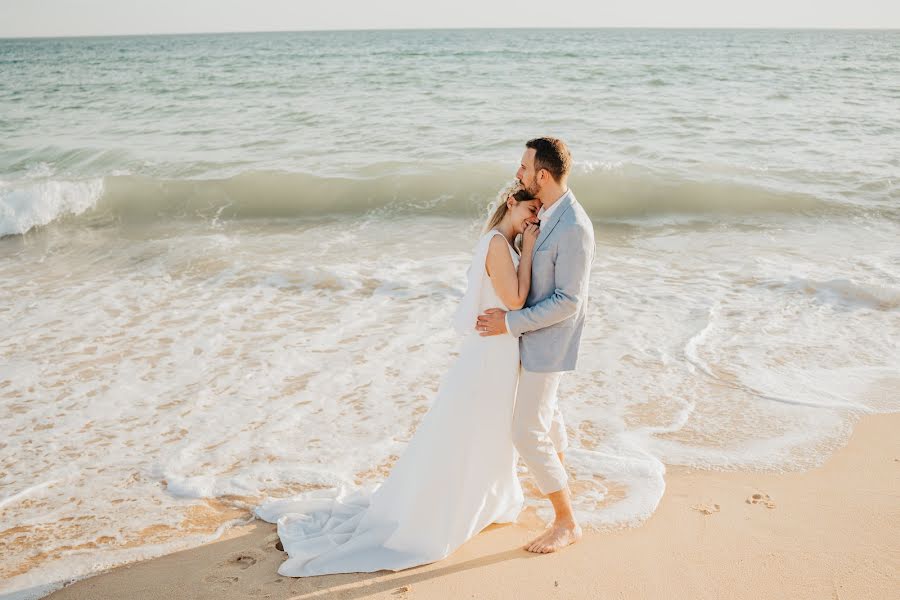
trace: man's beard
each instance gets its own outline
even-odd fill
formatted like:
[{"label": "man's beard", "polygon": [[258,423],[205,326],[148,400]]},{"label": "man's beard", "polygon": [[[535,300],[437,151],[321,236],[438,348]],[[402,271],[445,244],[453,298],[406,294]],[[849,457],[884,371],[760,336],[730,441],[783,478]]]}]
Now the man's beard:
[{"label": "man's beard", "polygon": [[541,188],[535,178],[531,183],[531,185],[527,185],[523,182],[521,182],[524,189],[529,195],[536,198],[540,192]]}]

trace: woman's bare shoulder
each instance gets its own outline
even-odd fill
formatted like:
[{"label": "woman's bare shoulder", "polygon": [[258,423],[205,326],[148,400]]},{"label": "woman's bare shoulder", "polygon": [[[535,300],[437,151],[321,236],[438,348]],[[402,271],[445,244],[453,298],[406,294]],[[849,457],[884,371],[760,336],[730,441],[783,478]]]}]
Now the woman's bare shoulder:
[{"label": "woman's bare shoulder", "polygon": [[488,252],[488,256],[510,256],[509,251],[509,244],[505,237],[501,234],[493,235],[489,243]]},{"label": "woman's bare shoulder", "polygon": [[[494,234],[489,243],[486,262],[497,266],[505,264],[506,262],[513,263],[508,249],[509,245],[505,237],[501,234]],[[487,269],[489,275],[491,276],[490,269]]]}]

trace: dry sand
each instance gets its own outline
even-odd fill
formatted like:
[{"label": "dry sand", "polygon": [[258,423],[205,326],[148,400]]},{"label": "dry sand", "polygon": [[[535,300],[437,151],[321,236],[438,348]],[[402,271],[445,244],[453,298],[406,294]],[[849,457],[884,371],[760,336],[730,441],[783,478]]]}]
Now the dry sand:
[{"label": "dry sand", "polygon": [[297,579],[278,576],[276,570],[286,555],[275,549],[275,526],[262,522],[231,531],[228,538],[197,548],[126,566],[76,583],[49,596],[53,599],[272,599],[304,598],[535,599],[778,599],[853,600],[900,599],[900,414],[866,416],[858,422],[849,444],[835,453],[823,467],[800,473],[715,472],[669,467],[666,490],[656,513],[640,527],[606,532],[587,532],[582,541],[555,554],[536,555],[520,548],[539,531],[540,524],[524,515],[518,524],[490,526],[443,561],[399,572],[335,575]]}]

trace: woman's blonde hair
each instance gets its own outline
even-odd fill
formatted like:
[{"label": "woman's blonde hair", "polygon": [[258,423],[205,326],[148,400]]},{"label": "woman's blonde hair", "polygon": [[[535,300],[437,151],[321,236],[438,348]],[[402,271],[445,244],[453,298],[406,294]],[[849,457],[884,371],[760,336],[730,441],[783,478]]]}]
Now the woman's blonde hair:
[{"label": "woman's blonde hair", "polygon": [[[489,209],[489,217],[484,226],[482,233],[486,233],[491,229],[495,227],[503,220],[509,209],[507,201],[511,196],[518,203],[524,201],[533,200],[536,198],[527,192],[518,180],[514,180],[498,193],[496,199]],[[517,248],[519,244],[518,238],[516,242]]]}]

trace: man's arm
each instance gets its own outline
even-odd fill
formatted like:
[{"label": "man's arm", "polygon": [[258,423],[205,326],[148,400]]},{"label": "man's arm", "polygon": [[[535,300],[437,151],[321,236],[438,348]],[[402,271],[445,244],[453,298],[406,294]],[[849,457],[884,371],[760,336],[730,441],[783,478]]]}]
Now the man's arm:
[{"label": "man's arm", "polygon": [[514,337],[518,337],[524,333],[551,326],[576,314],[583,301],[584,286],[589,274],[594,249],[592,235],[582,227],[576,226],[562,232],[554,273],[556,286],[553,294],[533,306],[505,313],[506,330]]}]

